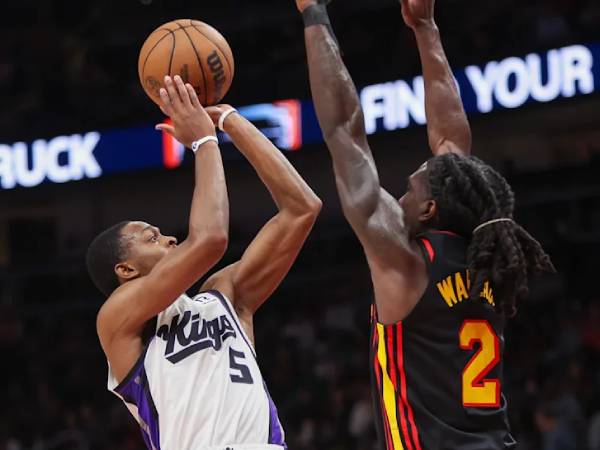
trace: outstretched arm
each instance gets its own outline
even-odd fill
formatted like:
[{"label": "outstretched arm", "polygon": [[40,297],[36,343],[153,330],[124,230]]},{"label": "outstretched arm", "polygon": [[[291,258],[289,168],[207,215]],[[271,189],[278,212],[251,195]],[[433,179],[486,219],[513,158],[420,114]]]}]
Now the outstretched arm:
[{"label": "outstretched arm", "polygon": [[[416,277],[412,276],[422,268],[422,259],[410,242],[402,210],[397,200],[381,187],[375,163],[367,141],[362,110],[355,86],[342,60],[336,41],[326,25],[320,24],[305,26],[305,38],[312,95],[320,126],[333,161],[336,182],[344,213],[361,242],[366,254],[373,280],[378,312],[380,320],[391,323],[403,318],[410,308],[409,302],[402,302],[397,293],[401,291],[412,291]],[[317,0],[296,0],[297,8],[306,15],[312,11],[322,16],[323,7],[317,5]]]},{"label": "outstretched arm", "polygon": [[471,134],[469,125],[454,78],[443,48],[439,31],[434,20],[434,8],[435,0],[401,0],[402,12],[405,23],[414,31],[421,60],[425,87],[425,106],[429,144],[432,152],[436,155],[452,152],[467,155],[471,154]]},{"label": "outstretched arm", "polygon": [[[333,161],[337,187],[344,212],[353,226],[362,229],[380,201],[381,193],[377,169],[367,141],[362,108],[353,82],[341,58],[336,41],[324,25],[316,25],[305,28],[305,38],[312,95],[319,123]],[[303,5],[312,4],[317,2],[303,2]]]},{"label": "outstretched arm", "polygon": [[[248,247],[239,261],[214,274],[201,289],[217,289],[229,297],[243,322],[248,324],[253,314],[272,293],[282,281],[296,258],[312,227],[321,208],[320,200],[283,155],[254,125],[236,112],[227,116],[224,123],[224,128],[236,146],[252,165],[267,188],[279,210],[277,214],[266,223]],[[223,112],[231,108],[225,105],[207,109],[216,124]]]}]

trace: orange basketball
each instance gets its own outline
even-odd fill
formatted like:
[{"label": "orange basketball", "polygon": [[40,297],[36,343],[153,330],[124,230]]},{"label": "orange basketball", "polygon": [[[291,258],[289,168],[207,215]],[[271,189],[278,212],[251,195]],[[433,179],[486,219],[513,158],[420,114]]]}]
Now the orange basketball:
[{"label": "orange basketball", "polygon": [[144,43],[139,54],[138,67],[139,78],[145,91],[154,102],[160,104],[159,89],[164,86],[164,75],[180,75],[184,81],[191,84],[194,88],[202,105],[207,106],[217,104],[223,98],[230,88],[234,73],[234,61],[231,49],[224,37],[214,28],[202,22],[189,19],[170,21],[152,32]]}]

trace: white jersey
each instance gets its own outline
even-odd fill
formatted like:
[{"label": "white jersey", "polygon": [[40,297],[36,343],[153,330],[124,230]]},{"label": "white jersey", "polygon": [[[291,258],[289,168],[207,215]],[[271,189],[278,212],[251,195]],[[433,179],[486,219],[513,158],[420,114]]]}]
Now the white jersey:
[{"label": "white jersey", "polygon": [[157,316],[156,325],[152,325],[144,351],[130,372],[118,385],[109,368],[108,388],[123,400],[141,427],[144,440],[149,450],[280,450],[286,448],[283,431],[274,405],[268,392],[257,363],[254,350],[229,300],[218,291],[208,291],[191,298],[184,294]]}]

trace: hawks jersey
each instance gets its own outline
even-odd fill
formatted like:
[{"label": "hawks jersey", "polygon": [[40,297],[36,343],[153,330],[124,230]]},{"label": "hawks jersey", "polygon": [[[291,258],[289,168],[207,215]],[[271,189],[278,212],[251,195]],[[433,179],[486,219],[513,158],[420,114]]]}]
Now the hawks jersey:
[{"label": "hawks jersey", "polygon": [[121,398],[140,425],[145,443],[150,450],[226,450],[281,450],[285,448],[284,435],[275,406],[267,390],[256,361],[254,350],[228,299],[217,291],[208,291],[191,298],[184,294],[157,316],[156,320],[149,324],[149,336],[142,354],[130,372],[121,383],[117,383],[109,369],[108,388]]},{"label": "hawks jersey", "polygon": [[466,264],[467,240],[448,232],[429,232],[417,237],[428,267],[429,283],[424,294],[411,313],[402,321],[392,325],[378,323],[375,305],[372,306],[371,368],[378,435],[381,448],[388,450],[503,450],[516,448],[516,444],[510,433],[506,413],[506,401],[502,393],[502,365],[504,346],[504,317],[495,311],[493,288],[486,282],[477,300],[469,300],[470,279]]}]

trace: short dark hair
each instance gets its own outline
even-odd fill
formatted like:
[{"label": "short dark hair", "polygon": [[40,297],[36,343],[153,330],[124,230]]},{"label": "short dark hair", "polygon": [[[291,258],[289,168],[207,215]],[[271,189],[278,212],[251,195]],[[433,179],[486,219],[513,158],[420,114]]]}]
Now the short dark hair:
[{"label": "short dark hair", "polygon": [[428,163],[428,178],[431,194],[437,205],[438,225],[460,234],[470,240],[467,252],[467,264],[473,281],[470,295],[472,299],[477,299],[487,279],[494,286],[496,310],[510,316],[515,314],[517,301],[528,296],[528,279],[530,275],[543,272],[555,272],[554,266],[538,241],[516,222],[503,221],[483,228],[473,235],[472,231],[481,223],[498,218],[513,218],[515,200],[513,191],[503,176],[479,159],[472,156],[465,157],[454,154],[444,154],[430,159]]},{"label": "short dark hair", "polygon": [[122,240],[122,230],[130,221],[123,221],[107,229],[94,238],[88,248],[86,256],[86,263],[89,275],[96,286],[106,297],[110,296],[115,289],[120,285],[116,274],[114,270],[115,265],[121,261],[127,255]]}]

